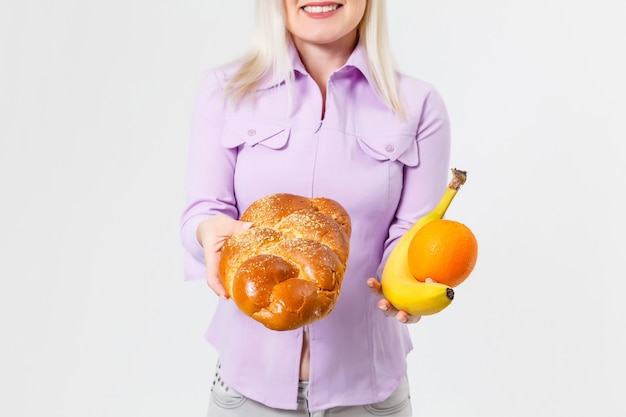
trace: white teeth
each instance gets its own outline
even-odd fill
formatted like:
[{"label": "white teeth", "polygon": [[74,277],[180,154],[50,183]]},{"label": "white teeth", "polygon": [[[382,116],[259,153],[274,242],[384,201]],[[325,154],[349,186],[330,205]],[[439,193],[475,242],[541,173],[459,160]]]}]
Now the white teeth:
[{"label": "white teeth", "polygon": [[325,13],[330,12],[335,10],[340,6],[337,4],[333,5],[321,6],[306,6],[302,8],[305,12],[314,14],[315,13]]}]

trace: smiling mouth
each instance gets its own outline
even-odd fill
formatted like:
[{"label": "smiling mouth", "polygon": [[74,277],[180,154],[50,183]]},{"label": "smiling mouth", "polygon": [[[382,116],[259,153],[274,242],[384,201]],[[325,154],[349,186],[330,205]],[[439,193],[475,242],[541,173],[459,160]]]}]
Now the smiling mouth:
[{"label": "smiling mouth", "polygon": [[337,4],[331,4],[333,5],[315,6],[306,6],[302,7],[302,11],[303,9],[306,13],[315,14],[322,13],[326,13],[334,11],[341,7],[341,5]]}]

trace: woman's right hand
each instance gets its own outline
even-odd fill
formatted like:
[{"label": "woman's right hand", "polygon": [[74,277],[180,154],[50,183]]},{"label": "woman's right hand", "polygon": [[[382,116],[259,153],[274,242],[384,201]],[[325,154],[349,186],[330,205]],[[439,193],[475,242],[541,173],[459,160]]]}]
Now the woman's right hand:
[{"label": "woman's right hand", "polygon": [[218,214],[203,220],[198,226],[196,233],[197,238],[204,250],[204,257],[206,268],[206,281],[210,288],[220,297],[224,299],[228,299],[228,295],[221,282],[219,274],[220,251],[226,239],[232,234],[249,229],[253,223],[239,221],[222,214]]}]

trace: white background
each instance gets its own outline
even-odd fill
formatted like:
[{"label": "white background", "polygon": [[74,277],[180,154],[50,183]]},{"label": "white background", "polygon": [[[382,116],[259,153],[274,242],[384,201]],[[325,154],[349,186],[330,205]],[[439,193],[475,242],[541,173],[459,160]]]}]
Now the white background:
[{"label": "white background", "polygon": [[[0,13],[0,380],[0,416],[202,416],[205,412],[216,353],[202,338],[216,300],[202,282],[183,283],[177,219],[184,205],[182,184],[192,103],[205,70],[238,56],[249,45],[253,1],[164,0],[1,0]],[[409,357],[414,411],[419,416],[625,416],[626,406],[621,400],[626,386],[626,304],[624,300],[624,203],[619,201],[625,177],[626,51],[626,5],[622,0],[586,2],[575,0],[480,0],[475,1],[389,0],[394,52],[403,71],[434,83],[446,100],[453,125],[453,166],[468,171],[468,180],[447,214],[473,228],[481,247],[475,272],[457,291],[455,302],[446,310],[410,327],[417,348]]]}]

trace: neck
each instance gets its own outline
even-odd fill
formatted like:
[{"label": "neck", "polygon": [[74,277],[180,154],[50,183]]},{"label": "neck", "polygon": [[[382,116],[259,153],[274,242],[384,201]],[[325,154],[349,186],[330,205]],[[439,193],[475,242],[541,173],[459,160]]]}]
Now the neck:
[{"label": "neck", "polygon": [[294,39],[294,43],[298,51],[301,60],[304,66],[310,75],[315,80],[325,98],[326,86],[327,82],[331,74],[336,70],[345,64],[356,46],[357,38],[357,31],[331,44],[314,44]]}]

